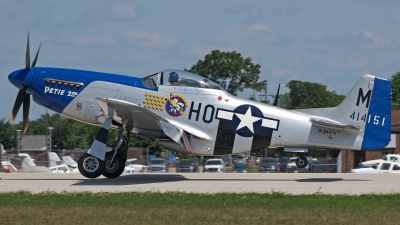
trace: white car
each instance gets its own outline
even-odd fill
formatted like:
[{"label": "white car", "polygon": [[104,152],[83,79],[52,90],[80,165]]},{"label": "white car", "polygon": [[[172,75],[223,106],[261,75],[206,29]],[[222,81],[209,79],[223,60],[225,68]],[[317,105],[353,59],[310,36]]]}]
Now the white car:
[{"label": "white car", "polygon": [[224,159],[208,159],[205,164],[203,173],[204,172],[207,173],[221,173],[225,172],[225,164],[223,160]]},{"label": "white car", "polygon": [[127,159],[127,160],[125,164],[125,168],[124,172],[127,173],[136,173],[143,172],[146,167],[146,166],[139,164],[136,158]]}]

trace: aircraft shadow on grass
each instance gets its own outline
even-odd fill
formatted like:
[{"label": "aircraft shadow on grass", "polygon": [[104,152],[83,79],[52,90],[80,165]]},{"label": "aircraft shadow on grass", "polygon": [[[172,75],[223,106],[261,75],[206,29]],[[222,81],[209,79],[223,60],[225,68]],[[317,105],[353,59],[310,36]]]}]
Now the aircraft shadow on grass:
[{"label": "aircraft shadow on grass", "polygon": [[347,180],[349,179],[335,178],[318,178],[296,179],[201,179],[203,178],[190,179],[178,174],[136,174],[132,175],[121,176],[119,179],[112,179],[114,180],[106,179],[83,179],[73,185],[85,186],[86,185],[128,185],[143,184],[160,183],[169,182],[188,181],[197,182],[212,181],[216,182],[225,181],[235,181],[258,182],[281,182],[283,181],[290,182],[294,181],[299,182],[308,182],[323,183],[345,181],[366,181],[368,180],[355,179]]}]

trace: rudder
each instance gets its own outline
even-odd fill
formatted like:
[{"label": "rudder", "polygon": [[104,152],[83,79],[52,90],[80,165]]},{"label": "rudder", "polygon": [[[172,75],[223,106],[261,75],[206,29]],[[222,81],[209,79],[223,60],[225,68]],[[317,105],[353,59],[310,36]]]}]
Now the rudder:
[{"label": "rudder", "polygon": [[377,77],[375,77],[374,83],[374,87],[372,93],[371,101],[368,113],[368,118],[366,122],[364,136],[362,144],[362,150],[373,150],[383,148],[388,145],[390,141],[391,127],[391,82]]}]

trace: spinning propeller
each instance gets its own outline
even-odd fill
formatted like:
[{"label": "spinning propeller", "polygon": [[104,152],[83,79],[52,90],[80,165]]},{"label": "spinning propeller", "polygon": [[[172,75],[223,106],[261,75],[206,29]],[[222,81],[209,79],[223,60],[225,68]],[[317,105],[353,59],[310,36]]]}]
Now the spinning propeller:
[{"label": "spinning propeller", "polygon": [[[16,116],[23,102],[23,127],[22,131],[23,135],[27,130],[28,126],[29,115],[30,99],[30,94],[26,92],[28,87],[24,84],[22,84],[16,98],[11,114],[11,121],[14,122]],[[29,33],[28,31],[27,45],[26,50],[25,71],[24,76],[25,76],[29,73],[31,68],[35,67],[39,53],[41,45],[40,43],[37,53],[31,66],[30,65],[30,56],[29,37]]]}]

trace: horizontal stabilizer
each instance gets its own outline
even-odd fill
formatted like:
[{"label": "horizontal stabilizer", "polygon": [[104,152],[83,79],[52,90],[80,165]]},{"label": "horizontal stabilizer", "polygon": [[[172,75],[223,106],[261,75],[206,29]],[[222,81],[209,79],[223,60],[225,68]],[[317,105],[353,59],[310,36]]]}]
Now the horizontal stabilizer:
[{"label": "horizontal stabilizer", "polygon": [[324,119],[322,118],[311,118],[311,122],[316,125],[325,127],[329,128],[333,128],[347,130],[352,130],[357,131],[360,129],[352,125],[340,123],[336,121]]}]

